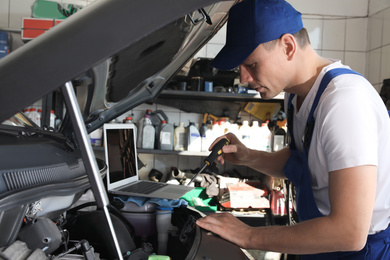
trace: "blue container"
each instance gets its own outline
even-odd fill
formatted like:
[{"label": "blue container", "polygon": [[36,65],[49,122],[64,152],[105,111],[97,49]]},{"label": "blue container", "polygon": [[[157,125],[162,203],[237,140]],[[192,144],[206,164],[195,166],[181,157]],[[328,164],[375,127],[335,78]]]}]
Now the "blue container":
[{"label": "blue container", "polygon": [[213,92],[213,82],[209,81],[206,81],[205,84],[205,92]]},{"label": "blue container", "polygon": [[8,38],[9,40],[8,32],[0,31],[0,59],[7,55],[9,53],[9,49]]}]

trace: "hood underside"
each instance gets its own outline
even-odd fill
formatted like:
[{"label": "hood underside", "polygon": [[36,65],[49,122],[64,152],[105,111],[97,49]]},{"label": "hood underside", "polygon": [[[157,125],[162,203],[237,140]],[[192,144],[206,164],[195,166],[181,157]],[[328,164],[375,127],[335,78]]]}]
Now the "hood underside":
[{"label": "hood underside", "polygon": [[236,1],[196,0],[168,0],[164,1],[146,0],[98,0],[70,17],[44,34],[8,55],[0,61],[0,103],[3,107],[0,111],[0,121],[4,120],[70,81],[88,78],[90,83],[75,85],[78,100],[85,119],[88,133],[110,120],[140,104],[155,98],[167,83],[222,26],[226,20],[228,10]]}]

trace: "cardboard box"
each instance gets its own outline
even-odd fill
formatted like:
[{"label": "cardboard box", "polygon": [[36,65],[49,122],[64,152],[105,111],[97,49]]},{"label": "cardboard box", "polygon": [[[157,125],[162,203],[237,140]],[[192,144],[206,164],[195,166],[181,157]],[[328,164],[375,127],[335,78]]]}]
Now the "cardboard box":
[{"label": "cardboard box", "polygon": [[269,200],[265,196],[269,195],[266,190],[257,188],[244,182],[238,182],[234,184],[227,184],[227,190],[222,196],[220,200],[220,204],[225,208],[269,208],[270,206]]}]

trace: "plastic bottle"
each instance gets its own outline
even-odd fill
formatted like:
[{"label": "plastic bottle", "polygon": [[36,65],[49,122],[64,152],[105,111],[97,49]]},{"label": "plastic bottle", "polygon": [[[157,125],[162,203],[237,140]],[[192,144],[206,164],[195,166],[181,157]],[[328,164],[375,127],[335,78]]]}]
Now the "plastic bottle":
[{"label": "plastic bottle", "polygon": [[31,113],[31,108],[27,108],[23,110],[23,112],[26,117],[29,117],[30,111]]},{"label": "plastic bottle", "polygon": [[42,113],[42,109],[38,109],[37,112],[38,113],[37,120],[37,124],[40,128],[41,126],[41,121]]},{"label": "plastic bottle", "polygon": [[202,124],[199,130],[200,135],[201,139],[201,151],[204,152],[208,151],[209,146],[208,143],[207,137],[206,135],[207,131],[212,131],[207,127],[206,123],[202,123]]},{"label": "plastic bottle", "polygon": [[56,123],[55,125],[56,118],[56,114],[55,116],[54,110],[51,110],[50,117],[50,128],[51,126],[54,130],[56,129],[55,127]]},{"label": "plastic bottle", "polygon": [[233,124],[231,124],[228,132],[233,133],[238,139],[240,136],[239,125],[235,123]]},{"label": "plastic bottle", "polygon": [[103,129],[101,128],[99,128],[95,130],[89,134],[92,147],[93,146],[102,146],[102,137]]},{"label": "plastic bottle", "polygon": [[149,115],[149,117],[152,112],[152,110],[148,109],[147,109],[143,118],[140,119],[137,125],[138,129],[137,142],[137,148],[142,148],[142,135],[143,135],[142,131],[144,124],[145,118],[144,120],[145,116],[145,115]]},{"label": "plastic bottle", "polygon": [[38,113],[36,108],[31,108],[30,111],[29,115],[28,115],[31,120],[36,124],[37,124]]},{"label": "plastic bottle", "polygon": [[222,125],[222,126],[224,133],[225,134],[229,132],[230,130],[231,124],[229,120],[227,119],[225,119],[225,120]]},{"label": "plastic bottle", "polygon": [[189,151],[200,152],[201,150],[201,139],[199,131],[195,125],[195,123],[194,122],[190,122],[187,132],[187,145],[188,143],[187,150]]},{"label": "plastic bottle", "polygon": [[272,145],[273,151],[277,151],[282,149],[283,147],[284,149],[285,143],[286,131],[282,128],[278,128],[273,136],[273,147]]},{"label": "plastic bottle", "polygon": [[124,123],[129,124],[131,124],[134,128],[134,133],[137,141],[137,133],[138,135],[137,131],[137,127],[134,123],[132,117],[127,117],[124,119]]},{"label": "plastic bottle", "polygon": [[262,130],[260,126],[258,121],[252,121],[251,132],[251,139],[250,146],[249,148],[253,149],[260,150],[261,145],[263,136],[262,134]]},{"label": "plastic bottle", "polygon": [[215,121],[214,121],[212,125],[211,132],[211,137],[212,141],[213,141],[220,136],[224,135],[223,134],[223,128],[222,130],[219,124],[219,122]]},{"label": "plastic bottle", "polygon": [[130,124],[134,124],[132,117],[127,117],[122,121],[125,123]]},{"label": "plastic bottle", "polygon": [[180,122],[178,127],[175,128],[174,133],[174,150],[180,151],[184,151],[185,150],[186,140],[186,130],[183,122]]},{"label": "plastic bottle", "polygon": [[142,132],[142,148],[145,149],[154,149],[155,139],[155,129],[150,119],[150,115],[146,114],[144,117]]},{"label": "plastic bottle", "polygon": [[221,120],[219,120],[217,121],[220,129],[220,135],[224,135],[225,133],[225,129],[226,131],[225,126],[225,121]]},{"label": "plastic bottle", "polygon": [[260,150],[265,151],[271,152],[271,132],[268,127],[268,123],[262,123],[261,126],[261,130],[262,136]]},{"label": "plastic bottle", "polygon": [[242,125],[239,130],[240,130],[241,141],[244,145],[248,147],[250,146],[251,138],[251,130],[249,125],[249,121],[248,120],[244,120]]},{"label": "plastic bottle", "polygon": [[173,150],[174,130],[174,129],[173,125],[168,123],[164,120],[162,120],[161,123],[161,130],[159,136],[158,149],[165,150]]}]

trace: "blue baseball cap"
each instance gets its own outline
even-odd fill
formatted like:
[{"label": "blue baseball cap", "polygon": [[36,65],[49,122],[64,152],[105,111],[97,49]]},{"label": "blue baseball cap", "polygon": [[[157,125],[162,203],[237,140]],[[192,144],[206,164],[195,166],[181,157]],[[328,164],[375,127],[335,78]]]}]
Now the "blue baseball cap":
[{"label": "blue baseball cap", "polygon": [[233,6],[229,12],[229,16],[227,24],[227,29],[226,44],[214,59],[210,65],[221,70],[231,70],[243,63],[248,56],[257,48],[259,44],[278,39],[283,35],[287,33],[294,34],[303,28],[301,13],[295,10],[290,4],[283,0],[245,0]]}]

